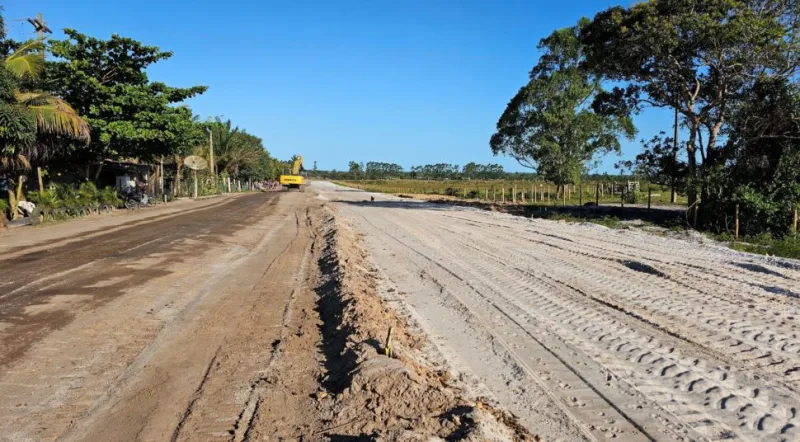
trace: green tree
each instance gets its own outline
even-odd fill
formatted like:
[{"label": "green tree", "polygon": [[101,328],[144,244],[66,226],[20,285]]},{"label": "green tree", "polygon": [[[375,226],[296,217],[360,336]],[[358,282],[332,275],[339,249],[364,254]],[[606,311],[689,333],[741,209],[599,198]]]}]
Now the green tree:
[{"label": "green tree", "polygon": [[363,173],[363,168],[361,164],[355,161],[350,161],[349,164],[349,173],[351,176],[351,178],[360,178]]},{"label": "green tree", "polygon": [[589,163],[598,152],[620,151],[619,135],[632,137],[635,133],[631,120],[625,115],[602,114],[594,111],[590,106],[594,97],[603,92],[600,79],[582,66],[584,59],[583,49],[577,37],[578,27],[559,29],[540,42],[539,46],[544,52],[536,66],[531,70],[530,80],[511,100],[497,124],[497,131],[489,141],[493,153],[509,155],[523,165],[535,169],[543,178],[560,186],[579,181]]},{"label": "green tree", "polygon": [[[609,80],[628,84],[598,98],[596,108],[619,113],[622,109],[637,110],[646,105],[677,109],[689,131],[689,138],[685,145],[690,183],[688,191],[690,205],[697,201],[700,188],[706,191],[708,187],[697,185],[705,182],[706,171],[719,162],[720,155],[718,142],[737,100],[761,77],[791,77],[796,73],[800,41],[797,37],[798,27],[798,2],[782,0],[650,0],[627,7],[613,7],[596,15],[592,21],[582,24],[580,38],[586,49],[586,63],[593,71]],[[699,170],[697,157],[699,151],[702,164],[710,166]],[[706,135],[704,145],[701,139],[703,130]]]},{"label": "green tree", "polygon": [[649,182],[681,189],[685,188],[686,168],[685,162],[675,159],[673,152],[673,139],[665,136],[662,132],[646,141],[642,140],[643,150],[633,161],[620,161],[616,166],[620,169],[629,169],[637,176],[644,178]]},{"label": "green tree", "polygon": [[223,121],[218,117],[207,124],[211,128],[215,154],[215,160],[219,173],[223,172],[235,178],[240,178],[239,173],[246,168],[252,173],[257,170],[267,173],[260,167],[267,165],[263,160],[271,158],[265,149],[261,138],[251,135],[244,130],[233,126],[231,120]]},{"label": "green tree", "polygon": [[69,162],[83,164],[89,179],[89,166],[104,159],[134,158],[150,162],[165,156],[183,153],[189,145],[200,141],[193,115],[187,108],[173,105],[204,92],[207,88],[203,86],[177,88],[149,80],[145,70],[150,66],[173,55],[153,46],[147,46],[132,39],[114,35],[107,40],[90,37],[70,29],[64,29],[67,39],[50,41],[49,46],[56,59],[47,63],[45,83],[49,90],[72,104],[79,114],[83,115],[91,128],[91,142],[87,148],[74,149],[68,156]]},{"label": "green tree", "polygon": [[[52,147],[62,139],[84,142],[89,141],[89,129],[86,123],[67,102],[58,97],[38,90],[21,88],[20,82],[35,82],[41,73],[44,63],[42,44],[36,40],[21,45],[11,54],[3,58],[0,76],[0,169],[7,177],[11,185],[7,191],[12,218],[16,216],[16,206],[21,194],[23,173],[30,168],[30,161],[49,155]],[[3,19],[0,15],[0,41],[5,41],[5,28]],[[17,175],[16,179],[10,178],[15,171]],[[16,193],[13,187],[16,181]]]}]

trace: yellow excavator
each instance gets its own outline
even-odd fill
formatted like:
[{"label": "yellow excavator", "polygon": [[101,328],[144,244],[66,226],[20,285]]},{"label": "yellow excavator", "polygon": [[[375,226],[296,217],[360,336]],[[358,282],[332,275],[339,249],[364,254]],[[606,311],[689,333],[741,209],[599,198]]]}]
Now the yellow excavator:
[{"label": "yellow excavator", "polygon": [[285,170],[284,174],[280,175],[279,180],[280,184],[283,186],[284,190],[298,189],[299,191],[304,192],[305,180],[304,176],[302,176],[300,172],[304,172],[302,155],[297,155],[293,163],[291,170]]}]

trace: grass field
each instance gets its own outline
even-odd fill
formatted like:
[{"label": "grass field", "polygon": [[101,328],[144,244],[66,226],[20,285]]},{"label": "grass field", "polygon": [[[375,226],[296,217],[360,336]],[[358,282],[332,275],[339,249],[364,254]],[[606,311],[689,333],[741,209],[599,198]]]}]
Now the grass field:
[{"label": "grass field", "polygon": [[[341,185],[373,192],[392,194],[409,194],[440,195],[465,199],[502,202],[514,202],[530,204],[558,205],[560,204],[575,205],[598,201],[602,204],[620,204],[627,182],[585,182],[580,185],[567,185],[565,192],[558,192],[555,185],[542,182],[526,181],[477,180],[449,181],[396,179],[386,180],[336,181]],[[647,204],[649,190],[652,205],[670,205],[670,188],[639,181],[639,189],[626,199],[626,204],[633,202]],[[677,205],[686,205],[686,197],[678,194]]]}]

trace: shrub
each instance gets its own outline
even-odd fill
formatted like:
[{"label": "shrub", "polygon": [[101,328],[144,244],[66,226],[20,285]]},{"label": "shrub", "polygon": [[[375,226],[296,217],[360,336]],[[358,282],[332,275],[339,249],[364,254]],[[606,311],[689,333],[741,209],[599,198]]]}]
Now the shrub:
[{"label": "shrub", "polygon": [[78,200],[80,207],[96,207],[100,198],[100,194],[97,188],[94,183],[90,182],[85,182],[80,185],[77,192]]},{"label": "shrub", "polygon": [[120,207],[123,203],[117,192],[115,188],[111,187],[106,187],[101,191],[99,193],[99,202],[101,205],[105,205],[113,207]]},{"label": "shrub", "polygon": [[47,210],[57,208],[60,206],[60,202],[56,193],[54,190],[46,190],[42,192],[37,191],[33,191],[29,192],[27,198],[42,210]]}]

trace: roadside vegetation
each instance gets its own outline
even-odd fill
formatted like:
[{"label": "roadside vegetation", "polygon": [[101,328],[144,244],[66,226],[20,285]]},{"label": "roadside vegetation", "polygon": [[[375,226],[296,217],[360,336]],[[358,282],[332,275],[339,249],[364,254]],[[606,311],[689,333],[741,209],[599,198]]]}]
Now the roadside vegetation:
[{"label": "roadside vegetation", "polygon": [[[652,205],[670,205],[670,191],[668,187],[646,182],[634,181],[638,186],[628,189],[628,181],[614,177],[607,180],[587,180],[578,184],[568,184],[560,187],[541,180],[451,180],[442,181],[432,180],[399,179],[385,180],[333,180],[338,184],[368,191],[395,194],[423,195],[449,197],[457,199],[489,201],[494,202],[514,202],[546,206],[559,205],[606,204],[647,204],[649,195]],[[678,196],[675,205],[685,205],[685,197]]]},{"label": "roadside vegetation", "polygon": [[[175,87],[149,79],[147,68],[172,57],[171,52],[117,35],[102,39],[65,28],[63,40],[43,38],[27,41],[16,41],[7,37],[3,19],[0,15],[0,201],[0,218],[18,216],[16,208],[20,201],[31,200],[47,206],[58,202],[65,213],[81,209],[69,195],[86,191],[88,185],[103,187],[101,176],[110,163],[123,163],[146,168],[148,193],[172,196],[190,195],[187,182],[192,176],[182,161],[191,154],[211,160],[209,138],[213,139],[216,180],[208,170],[198,172],[201,194],[220,193],[229,179],[240,182],[275,179],[287,162],[274,159],[264,147],[261,139],[236,126],[229,120],[214,118],[202,120],[185,104],[186,100],[205,93],[207,86]],[[113,203],[114,199],[97,197],[94,202]],[[99,189],[99,193],[109,195],[114,189]]]},{"label": "roadside vegetation", "polygon": [[738,213],[738,234],[753,238],[766,234],[773,242],[771,249],[784,250],[776,245],[796,235],[796,216],[800,196],[800,90],[797,85],[799,4],[780,0],[753,1],[657,0],[609,8],[591,19],[583,18],[573,27],[557,30],[538,45],[543,54],[530,73],[530,79],[510,101],[490,142],[493,153],[512,156],[558,186],[579,182],[594,158],[618,150],[617,138],[632,136],[629,118],[652,106],[675,112],[675,121],[665,122],[662,133],[643,134],[643,150],[633,161],[618,165],[652,182],[672,186],[686,197],[692,227],[713,233],[735,233]]}]

